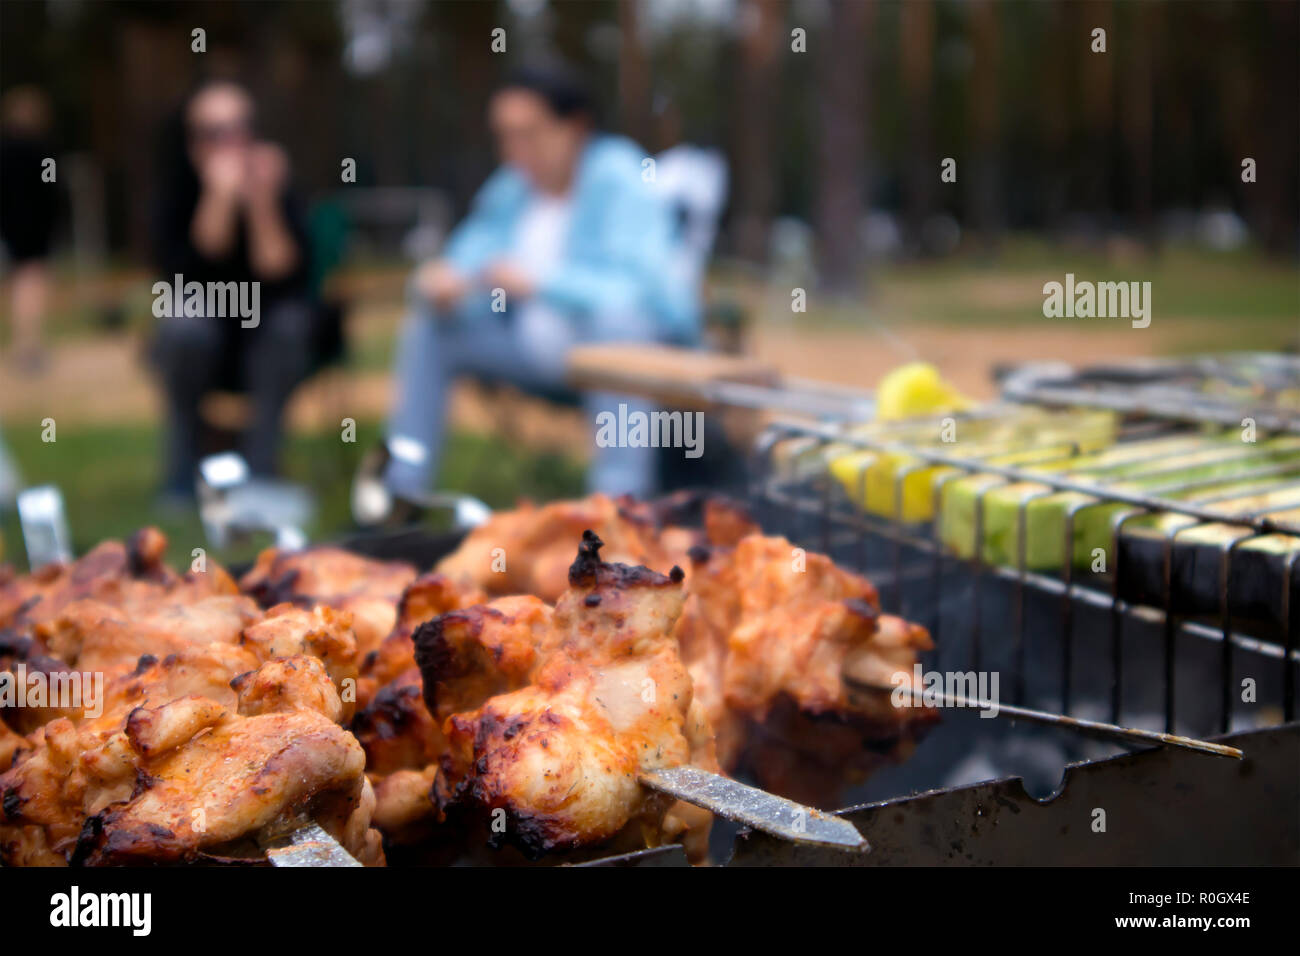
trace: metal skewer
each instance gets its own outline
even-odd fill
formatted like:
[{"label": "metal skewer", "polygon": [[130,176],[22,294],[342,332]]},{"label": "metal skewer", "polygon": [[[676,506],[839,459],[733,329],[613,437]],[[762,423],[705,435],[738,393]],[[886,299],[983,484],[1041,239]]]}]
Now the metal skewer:
[{"label": "metal skewer", "polygon": [[30,567],[33,571],[49,563],[68,562],[73,558],[63,498],[58,487],[53,485],[45,485],[24,490],[17,495],[17,507]]},{"label": "metal skewer", "polygon": [[[999,716],[1026,720],[1139,743],[1176,747],[1223,757],[1244,759],[1244,752],[1237,748],[1173,734],[1132,728],[1074,717],[945,692],[941,694],[944,706],[988,710]],[[855,689],[888,693],[892,694],[898,687],[869,681],[845,674],[842,679]],[[914,687],[908,688],[917,702],[923,701],[923,690]]]},{"label": "metal skewer", "polygon": [[354,858],[327,832],[317,823],[313,821],[298,827],[287,834],[271,840],[265,846],[267,859],[272,866],[279,868],[310,867],[362,867],[361,863]]},{"label": "metal skewer", "polygon": [[[684,766],[643,773],[639,779],[642,784],[756,829],[793,842],[837,847],[866,852],[870,847],[851,822],[699,768]],[[276,834],[263,841],[268,862],[278,868],[307,867],[358,867],[362,865],[316,822],[312,821],[301,824],[286,834]]]},{"label": "metal skewer", "polygon": [[832,846],[865,852],[870,846],[853,825],[846,820],[696,767],[680,766],[641,774],[639,778],[643,785],[780,838],[800,843]]}]

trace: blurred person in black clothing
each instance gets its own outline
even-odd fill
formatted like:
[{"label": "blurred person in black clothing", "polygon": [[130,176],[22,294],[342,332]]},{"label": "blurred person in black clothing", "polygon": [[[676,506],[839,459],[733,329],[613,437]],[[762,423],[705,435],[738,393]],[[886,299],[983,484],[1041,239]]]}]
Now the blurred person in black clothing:
[{"label": "blurred person in black clothing", "polygon": [[50,124],[50,109],[44,92],[32,86],[17,86],[6,92],[0,105],[0,235],[11,264],[12,364],[21,374],[33,374],[43,369],[45,358],[41,340],[41,329],[48,302],[49,279],[48,260],[57,210],[56,184],[43,177],[46,159],[53,156],[46,139]]},{"label": "blurred person in black clothing", "polygon": [[173,310],[160,321],[153,352],[168,398],[164,495],[178,501],[192,497],[195,469],[200,452],[199,401],[214,389],[246,390],[252,403],[253,418],[242,438],[240,450],[256,475],[274,475],[285,402],[310,369],[312,338],[318,310],[310,292],[307,231],[301,209],[289,191],[289,161],[280,146],[255,138],[254,105],[248,91],[233,82],[213,81],[202,84],[189,95],[167,130],[160,191],[154,212],[155,261],[166,284],[259,283],[260,310],[254,326],[235,315],[192,315],[193,309]]}]

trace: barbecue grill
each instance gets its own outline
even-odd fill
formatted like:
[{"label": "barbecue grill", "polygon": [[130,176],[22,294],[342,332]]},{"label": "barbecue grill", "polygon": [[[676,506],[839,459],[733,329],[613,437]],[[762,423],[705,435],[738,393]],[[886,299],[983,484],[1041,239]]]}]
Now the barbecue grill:
[{"label": "barbecue grill", "polygon": [[[1294,724],[1300,619],[1300,541],[1263,562],[1248,545],[1275,534],[1300,535],[1300,526],[1269,511],[1224,516],[1211,482],[1169,476],[1154,493],[1134,493],[1103,473],[1082,481],[962,452],[960,444],[932,448],[915,442],[916,422],[864,432],[857,427],[871,399],[854,391],[813,385],[715,381],[696,385],[695,399],[705,405],[782,411],[756,441],[744,498],[763,527],[867,575],[879,586],[884,610],[926,623],[936,641],[926,669],[1001,673],[1004,700],[1037,711],[1045,722],[982,720],[974,710],[950,708],[905,762],[880,770],[850,795],[856,804],[841,812],[868,838],[873,852],[861,855],[795,844],[762,834],[725,829],[715,844],[733,865],[816,864],[1123,864],[1294,863],[1299,859],[1300,725]],[[1020,369],[1005,380],[1007,398],[1057,407],[1104,408],[1121,415],[1117,444],[1174,439],[1252,418],[1262,433],[1300,432],[1294,396],[1300,385],[1300,360],[1282,355],[1119,365],[1080,373],[1050,365]],[[1076,525],[1092,509],[1111,511],[1108,570],[1083,571],[1067,558],[1056,573],[1029,568],[1027,508],[1051,491],[1082,494],[1064,513],[1062,553],[1069,556]],[[834,449],[901,455],[909,461],[894,473],[893,514],[872,514],[826,467]],[[981,542],[987,494],[1023,482],[1039,489],[1020,499],[1013,563],[989,561]],[[964,476],[989,476],[975,502],[974,539],[964,558],[942,540],[938,515],[944,486]],[[1244,752],[1238,761],[1168,746],[1138,749],[1093,736],[1080,722],[1092,720],[1163,734],[1211,736]],[[427,567],[458,540],[408,533],[355,539],[348,545],[373,557],[402,557]],[[1300,488],[1300,472],[1256,458],[1258,444],[1238,443],[1215,457],[1268,490]],[[935,483],[933,522],[907,521],[904,488],[910,477],[939,465],[952,470]],[[586,865],[687,865],[680,847],[665,847],[591,860]],[[1077,443],[1029,439],[1016,448],[1018,459],[1040,467],[1079,452]],[[1193,529],[1225,524],[1234,530],[1207,558],[1205,545],[1183,548]],[[1187,521],[1158,536],[1130,534],[1137,518],[1173,514]],[[996,404],[973,414],[987,419],[1014,414],[1018,406]],[[1254,701],[1242,701],[1240,679],[1254,681]],[[1093,829],[1098,809],[1108,816],[1106,831]],[[1159,472],[1161,461],[1136,462]]]},{"label": "barbecue grill", "polygon": [[[1300,726],[1295,725],[1296,551],[1283,555],[1267,601],[1237,571],[1260,572],[1244,545],[1263,536],[1300,530],[1268,513],[1226,517],[1212,509],[1214,495],[1186,498],[1197,483],[1170,481],[1159,494],[1133,494],[1100,477],[1088,484],[910,442],[916,423],[863,435],[854,425],[861,398],[845,402],[846,415],[782,419],[769,425],[756,445],[745,498],[763,527],[868,575],[879,585],[884,609],[926,623],[937,641],[926,669],[1000,672],[1006,703],[1035,709],[1048,724],[983,720],[972,710],[949,709],[907,760],[879,771],[851,794],[857,804],[844,812],[873,846],[866,855],[798,845],[767,836],[721,828],[722,855],[736,865],[770,864],[1031,863],[1291,863],[1300,857],[1300,830],[1294,819],[1300,788],[1293,771],[1300,756]],[[1021,501],[1016,565],[986,561],[980,541],[985,494],[1018,481],[1087,495],[1066,513],[1063,551],[1068,554],[1076,520],[1090,508],[1112,508],[1112,563],[1106,573],[1081,572],[1067,559],[1057,574],[1028,569],[1025,510],[1041,491]],[[941,540],[938,523],[906,521],[904,487],[910,476],[938,464],[953,469],[935,488],[935,515],[944,484],[965,475],[992,475],[976,502],[975,542],[964,559]],[[912,459],[894,474],[894,515],[873,514],[826,468],[833,449],[845,446]],[[1246,755],[1234,760],[1168,747],[1138,750],[1097,738],[1078,722],[1092,719],[1164,734],[1216,735]],[[1117,436],[1120,444],[1193,434],[1208,421],[1228,420],[1221,404],[1207,420],[1188,419],[1189,399],[1169,418],[1136,406],[1150,401],[1136,389]],[[455,545],[457,537],[407,533],[354,539],[348,546],[375,557],[402,557],[427,566]],[[1238,529],[1216,554],[1213,601],[1204,594],[1204,573],[1184,574],[1180,541],[1191,528],[1215,523]],[[1185,516],[1191,523],[1152,542],[1127,535],[1134,518],[1159,512]],[[687,865],[680,847],[666,847],[588,861],[587,865]],[[1243,474],[1283,488],[1300,484],[1300,475],[1250,463],[1254,446],[1242,444],[1222,454],[1246,462]],[[1078,451],[1057,441],[1027,442],[1017,450],[1037,466]],[[744,404],[761,407],[765,390],[776,407],[806,404],[769,386],[742,385]],[[1091,829],[1098,808],[1109,814],[1111,840]],[[1257,684],[1254,703],[1243,703],[1237,681],[1248,676]],[[981,415],[1011,414],[1015,407],[994,407]],[[1105,401],[1114,410],[1120,393],[1112,387]],[[1170,370],[1159,369],[1167,396]]]},{"label": "barbecue grill", "polygon": [[[1151,492],[1136,492],[1103,472],[1082,478],[1041,469],[1080,453],[1079,443],[1026,437],[1015,447],[1016,465],[953,445],[917,442],[918,422],[861,429],[870,398],[851,391],[775,384],[713,383],[698,390],[701,403],[783,411],[754,444],[746,486],[736,489],[766,532],[828,555],[877,583],[883,609],[926,624],[937,647],[922,659],[927,672],[992,672],[1003,676],[1000,697],[1024,720],[984,720],[980,708],[951,707],[903,761],[882,768],[851,792],[845,816],[872,845],[867,855],[793,842],[723,824],[715,827],[714,856],[732,865],[1033,864],[1293,864],[1300,859],[1300,724],[1294,723],[1300,622],[1300,527],[1281,508],[1224,515],[1213,482],[1170,475]],[[1103,407],[1122,416],[1115,439],[1121,447],[1201,435],[1206,428],[1253,417],[1264,433],[1300,433],[1290,402],[1300,376],[1296,360],[1271,357],[1266,381],[1213,398],[1201,409],[1207,381],[1241,382],[1245,366],[1206,362],[1068,373],[1056,367],[1021,370],[1008,379],[1008,397],[1059,407]],[[462,534],[411,530],[359,534],[340,543],[366,556],[430,567],[458,546]],[[1049,495],[1078,494],[1063,515],[1059,570],[1031,566],[1029,508]],[[890,514],[867,506],[865,465],[853,488],[829,466],[844,451],[897,457]],[[1258,457],[1256,443],[1238,443],[1214,452],[1240,476],[1271,490],[1300,489],[1300,470]],[[1017,501],[1013,561],[991,558],[983,540],[989,494],[1024,484],[1030,489]],[[970,546],[954,549],[939,520],[946,487],[970,476],[988,478],[976,493]],[[1111,558],[1105,571],[1082,570],[1071,559],[1076,528],[1094,510],[1108,513]],[[688,865],[680,846],[666,846],[627,854],[553,858],[547,862],[613,866]],[[936,467],[931,520],[918,521],[906,511],[908,481]],[[434,846],[390,853],[392,864],[467,859]],[[1233,530],[1221,543],[1187,545],[1195,530],[1225,524]],[[1200,744],[1164,736],[1212,737],[1242,759],[1195,751]],[[1177,515],[1181,523],[1153,537],[1138,521],[1153,515]],[[956,420],[992,420],[1016,414],[1016,404],[996,404]],[[1252,545],[1281,535],[1291,547],[1259,553]],[[1130,463],[1160,473],[1164,463],[1155,459]]]}]

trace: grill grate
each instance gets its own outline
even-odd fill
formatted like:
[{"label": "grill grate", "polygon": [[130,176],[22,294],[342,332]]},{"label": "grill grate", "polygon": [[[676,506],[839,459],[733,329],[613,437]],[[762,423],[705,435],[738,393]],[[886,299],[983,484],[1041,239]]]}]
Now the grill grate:
[{"label": "grill grate", "polygon": [[1300,432],[1300,356],[1272,353],[1236,353],[1188,358],[1129,361],[1077,371],[1059,363],[1033,363],[1016,370],[1003,381],[1003,393],[1014,400],[1073,407],[1103,408],[1130,414],[1189,423],[1211,422],[1229,426],[1241,426],[1243,417],[1250,417],[1261,429]]},{"label": "grill grate", "polygon": [[[1185,692],[1217,699],[1217,729],[1226,733],[1232,728],[1235,697],[1234,658],[1240,651],[1269,664],[1280,687],[1282,720],[1294,720],[1296,697],[1298,559],[1300,555],[1300,526],[1278,509],[1229,514],[1213,506],[1231,496],[1211,489],[1224,479],[1179,479],[1179,469],[1159,459],[1130,461],[1124,473],[1102,469],[1066,477],[989,461],[989,455],[963,455],[915,443],[916,425],[862,429],[840,424],[779,421],[770,426],[757,444],[751,496],[769,522],[874,576],[887,609],[905,613],[905,594],[915,596],[941,650],[948,636],[942,607],[960,596],[958,615],[970,619],[964,642],[972,669],[981,671],[993,650],[1011,662],[1013,703],[1024,703],[1028,691],[1026,596],[1037,595],[1055,605],[1055,626],[1038,629],[1058,635],[1060,711],[1074,716],[1080,607],[1102,612],[1108,622],[1109,720],[1119,725],[1125,721],[1124,633],[1135,621],[1160,630],[1162,716],[1166,732],[1175,732],[1179,656],[1188,640],[1218,644],[1218,688],[1190,687]],[[1064,510],[1060,573],[1047,573],[1027,567],[1028,510],[1034,501],[1065,492],[1078,495]],[[1259,482],[1252,492],[1300,489],[1300,456],[1291,463],[1273,461],[1255,445],[1239,443],[1210,454],[1202,463],[1234,465],[1233,481]],[[853,497],[829,470],[829,458],[844,452],[899,456],[905,461],[893,475],[893,515],[868,512],[865,501],[870,456],[861,464]],[[1230,533],[1215,547],[1218,569],[1214,600],[1189,593],[1175,555],[1191,530],[1225,525]],[[1240,580],[1244,546],[1285,535],[1275,566],[1278,586],[1266,606],[1238,606],[1233,586]],[[987,479],[975,495],[972,539],[967,557],[958,556],[942,539],[940,516],[948,483],[972,475]],[[1016,503],[1015,559],[1001,564],[985,558],[986,502],[991,491],[1026,484]],[[1072,559],[1077,520],[1091,509],[1110,509],[1110,567],[1105,575],[1081,571]],[[909,477],[938,465],[951,470],[934,481],[931,522],[905,521],[905,486]],[[1138,440],[1197,436],[1197,429],[1162,420],[1143,419],[1124,425],[1117,448],[1135,448]],[[1079,454],[1077,443],[1026,443],[1011,449],[1019,461],[1041,466]],[[993,581],[1010,591],[1006,604],[993,597],[993,611],[1006,607],[1006,638],[992,648],[985,620]],[[1127,534],[1139,518],[1163,513],[1178,516],[1182,522],[1134,545]],[[1156,480],[1144,494],[1116,484],[1136,476]],[[1142,583],[1155,566],[1157,581]],[[1087,644],[1095,650],[1095,627]]]}]

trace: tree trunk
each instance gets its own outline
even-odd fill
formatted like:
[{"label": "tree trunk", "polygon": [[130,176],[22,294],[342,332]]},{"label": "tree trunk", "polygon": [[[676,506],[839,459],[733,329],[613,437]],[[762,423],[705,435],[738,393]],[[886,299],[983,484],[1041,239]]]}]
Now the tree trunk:
[{"label": "tree trunk", "polygon": [[[510,61],[506,55],[493,53],[491,49],[491,31],[505,22],[496,3],[486,2],[432,7],[440,26],[448,32],[448,40],[443,47],[450,62],[450,75],[459,99],[457,139],[452,148],[455,156],[455,190],[458,209],[463,210],[495,162],[495,153],[486,122],[486,109],[493,87]],[[508,36],[507,43],[518,42],[516,38]]]},{"label": "tree trunk", "polygon": [[1156,250],[1158,236],[1153,215],[1153,178],[1154,68],[1158,54],[1156,24],[1161,10],[1156,4],[1141,3],[1126,11],[1132,18],[1129,28],[1130,38],[1125,44],[1122,61],[1124,95],[1121,106],[1129,186],[1127,199],[1134,226],[1150,250]]},{"label": "tree trunk", "polygon": [[904,179],[904,204],[905,232],[909,249],[914,253],[920,253],[922,229],[933,209],[940,168],[939,160],[932,148],[932,117],[933,57],[935,38],[935,18],[932,0],[908,0],[900,8],[900,46],[903,93],[907,107],[907,161]]},{"label": "tree trunk", "polygon": [[[1262,134],[1257,165],[1257,182],[1244,187],[1263,194],[1262,216],[1257,222],[1260,238],[1268,252],[1279,255],[1294,254],[1297,231],[1297,208],[1300,203],[1300,181],[1296,175],[1300,164],[1300,114],[1295,107],[1295,96],[1300,84],[1296,51],[1300,46],[1300,9],[1296,3],[1267,5],[1267,27],[1269,35],[1261,71],[1265,81],[1257,85],[1258,118],[1256,127]],[[1240,180],[1240,160],[1238,156],[1234,175]],[[1275,97],[1281,97],[1281,105],[1275,107]]]},{"label": "tree trunk", "polygon": [[1001,227],[1001,194],[999,144],[999,91],[998,82],[999,38],[998,11],[994,0],[976,0],[971,9],[971,40],[974,56],[972,76],[970,86],[969,112],[972,147],[970,176],[961,177],[959,164],[959,182],[965,181],[968,198],[968,214],[985,253],[995,252]]},{"label": "tree trunk", "polygon": [[773,130],[783,38],[784,0],[743,0],[740,13],[741,31],[737,110],[738,126],[736,137],[736,209],[735,226],[737,249],[740,255],[755,262],[762,262],[767,258],[768,233],[775,206],[776,147]]},{"label": "tree trunk", "polygon": [[645,47],[642,41],[640,23],[641,19],[640,0],[619,0],[620,47],[618,77],[621,119],[624,133],[643,146],[649,146],[650,123],[650,70]]},{"label": "tree trunk", "polygon": [[1039,58],[1038,113],[1037,120],[1041,138],[1037,159],[1040,168],[1057,171],[1039,179],[1043,202],[1042,225],[1052,239],[1060,239],[1068,207],[1068,176],[1060,172],[1069,168],[1068,147],[1070,131],[1067,108],[1069,102],[1067,77],[1073,64],[1079,62],[1069,39],[1074,23],[1059,4],[1047,4],[1045,8],[1044,44]]},{"label": "tree trunk", "polygon": [[843,294],[855,292],[861,278],[862,254],[859,230],[864,210],[863,198],[866,170],[869,91],[868,45],[870,27],[875,14],[872,0],[832,3],[819,62],[818,94],[820,127],[818,145],[818,181],[816,203],[816,224],[822,286],[829,292]]},{"label": "tree trunk", "polygon": [[[1100,2],[1080,6],[1075,11],[1084,28],[1077,33],[1078,42],[1085,44],[1087,50],[1082,77],[1083,118],[1085,130],[1085,164],[1080,170],[1083,185],[1081,197],[1082,212],[1093,218],[1102,235],[1108,229],[1111,209],[1110,174],[1111,145],[1115,129],[1114,114],[1115,57],[1125,44],[1115,29],[1114,11],[1111,2]],[[1092,52],[1091,30],[1102,27],[1106,32],[1106,53]]]}]

